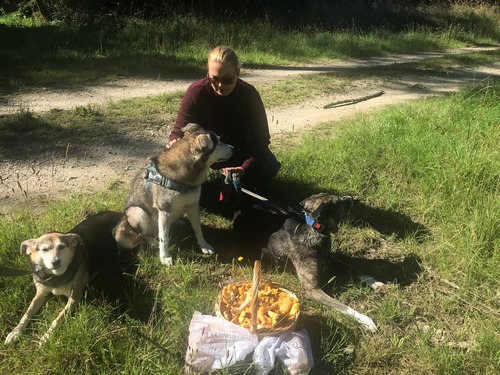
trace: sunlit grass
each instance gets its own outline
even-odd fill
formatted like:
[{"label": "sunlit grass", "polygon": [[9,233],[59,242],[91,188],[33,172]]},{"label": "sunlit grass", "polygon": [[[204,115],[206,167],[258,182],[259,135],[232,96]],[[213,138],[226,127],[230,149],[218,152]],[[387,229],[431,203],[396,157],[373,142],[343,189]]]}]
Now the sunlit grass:
[{"label": "sunlit grass", "polygon": [[[333,240],[333,255],[386,282],[387,289],[376,292],[349,276],[342,278],[346,270],[339,266],[326,287],[342,301],[374,318],[380,330],[372,335],[366,334],[351,320],[303,298],[301,286],[289,272],[273,267],[265,270],[265,276],[296,291],[302,301],[301,325],[314,337],[315,370],[330,373],[384,374],[424,374],[449,373],[494,374],[499,366],[498,297],[500,260],[498,247],[500,159],[498,153],[499,85],[491,80],[443,99],[432,99],[378,111],[370,116],[321,125],[307,132],[282,135],[273,145],[284,167],[274,188],[280,192],[280,202],[295,202],[313,192],[326,191],[353,195],[360,202]],[[222,284],[230,280],[251,279],[251,262],[247,260],[225,263],[201,257],[193,244],[191,229],[188,225],[179,229],[172,244],[177,259],[173,268],[165,269],[158,260],[157,250],[153,247],[140,254],[136,266],[107,285],[122,297],[104,297],[98,290],[90,289],[79,311],[65,322],[52,341],[36,356],[30,355],[37,339],[62,307],[63,300],[53,299],[25,333],[18,345],[5,348],[0,367],[9,372],[33,373],[30,368],[49,373],[119,373],[182,373],[190,318],[195,310],[213,315],[215,298]],[[72,195],[63,200],[45,200],[43,209],[34,213],[18,210],[0,218],[0,263],[12,267],[27,267],[27,259],[18,252],[20,242],[49,230],[67,230],[83,218],[85,213],[109,209],[121,210],[129,186],[111,180],[107,189],[96,193]],[[4,337],[20,318],[35,290],[27,278],[0,278],[0,336]],[[165,97],[133,102],[137,112],[130,111],[131,103],[112,103],[107,109],[81,108],[40,118],[54,126],[76,118],[82,123],[93,123],[95,115],[113,118],[123,116],[121,110],[139,118],[163,101]],[[231,227],[228,221],[203,211],[203,225],[224,231]]]},{"label": "sunlit grass", "polygon": [[[498,9],[493,6],[468,7],[456,5],[447,8],[423,7],[417,8],[416,13],[409,15],[408,25],[396,32],[387,27],[380,26],[362,29],[354,24],[348,27],[322,28],[318,26],[289,29],[269,20],[252,22],[204,19],[193,16],[179,15],[156,22],[133,19],[122,20],[122,26],[118,28],[111,25],[82,30],[59,24],[42,24],[38,21],[23,18],[18,14],[0,15],[0,25],[5,46],[0,53],[1,90],[13,91],[27,87],[38,87],[63,82],[68,85],[91,84],[117,77],[129,77],[168,78],[190,75],[202,74],[205,68],[207,52],[217,44],[226,44],[234,47],[247,67],[294,64],[312,61],[351,57],[383,56],[388,54],[443,50],[458,47],[499,43],[500,38]],[[411,17],[421,17],[412,23]]]}]

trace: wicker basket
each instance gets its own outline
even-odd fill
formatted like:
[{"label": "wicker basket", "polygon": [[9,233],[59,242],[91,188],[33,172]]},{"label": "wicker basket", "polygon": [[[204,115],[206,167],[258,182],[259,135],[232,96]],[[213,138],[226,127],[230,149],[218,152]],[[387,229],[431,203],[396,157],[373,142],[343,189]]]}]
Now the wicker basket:
[{"label": "wicker basket", "polygon": [[[227,285],[222,289],[217,298],[215,306],[215,312],[217,316],[231,321],[248,329],[255,334],[261,339],[266,336],[277,336],[288,331],[294,330],[296,326],[300,311],[300,305],[297,296],[292,292],[275,283],[261,283],[261,272],[260,261],[256,261],[254,265],[253,282],[241,282]],[[234,299],[233,303],[228,305],[227,301],[229,292]],[[279,294],[265,295],[263,294],[270,290],[273,292],[277,291]],[[287,309],[287,304],[292,306],[287,313],[277,309]],[[273,304],[270,304],[269,297],[276,297]],[[242,321],[237,318],[245,315],[246,318]],[[259,297],[259,287],[262,290]]]}]

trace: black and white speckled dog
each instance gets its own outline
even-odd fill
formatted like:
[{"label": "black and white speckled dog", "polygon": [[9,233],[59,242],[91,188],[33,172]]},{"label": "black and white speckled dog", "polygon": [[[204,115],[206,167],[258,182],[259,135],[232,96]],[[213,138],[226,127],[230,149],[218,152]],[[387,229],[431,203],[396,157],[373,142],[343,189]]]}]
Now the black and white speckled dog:
[{"label": "black and white speckled dog", "polygon": [[307,297],[347,315],[351,316],[361,323],[363,327],[371,331],[376,331],[376,326],[372,319],[343,304],[327,294],[321,288],[319,279],[322,255],[330,253],[331,247],[330,233],[338,232],[338,224],[343,215],[349,211],[353,203],[352,197],[331,195],[324,193],[320,193],[307,198],[300,203],[303,209],[304,216],[292,215],[288,217],[281,228],[270,236],[266,246],[263,250],[263,256],[276,261],[290,260],[295,268],[298,277],[305,289]]}]

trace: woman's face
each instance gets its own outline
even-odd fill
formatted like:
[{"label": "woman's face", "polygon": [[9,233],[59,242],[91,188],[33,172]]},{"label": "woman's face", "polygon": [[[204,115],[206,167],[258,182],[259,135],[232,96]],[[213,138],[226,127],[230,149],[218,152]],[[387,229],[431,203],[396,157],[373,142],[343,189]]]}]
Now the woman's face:
[{"label": "woman's face", "polygon": [[208,66],[208,77],[213,88],[216,93],[221,96],[226,96],[230,94],[234,89],[239,75],[239,69],[235,69],[231,64],[223,63],[219,62],[209,61]]}]

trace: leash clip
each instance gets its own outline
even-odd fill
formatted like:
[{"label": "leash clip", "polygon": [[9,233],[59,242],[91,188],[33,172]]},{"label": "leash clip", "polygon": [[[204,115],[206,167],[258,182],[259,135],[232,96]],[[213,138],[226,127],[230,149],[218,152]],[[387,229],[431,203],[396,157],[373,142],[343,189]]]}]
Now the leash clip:
[{"label": "leash clip", "polygon": [[151,166],[151,167],[146,168],[144,172],[144,178],[149,180],[153,182],[154,183],[161,185],[163,180],[163,177],[158,173],[154,167],[155,166]]},{"label": "leash clip", "polygon": [[234,188],[237,193],[240,193],[242,187],[241,182],[237,173],[233,173],[232,176],[232,181]]}]

